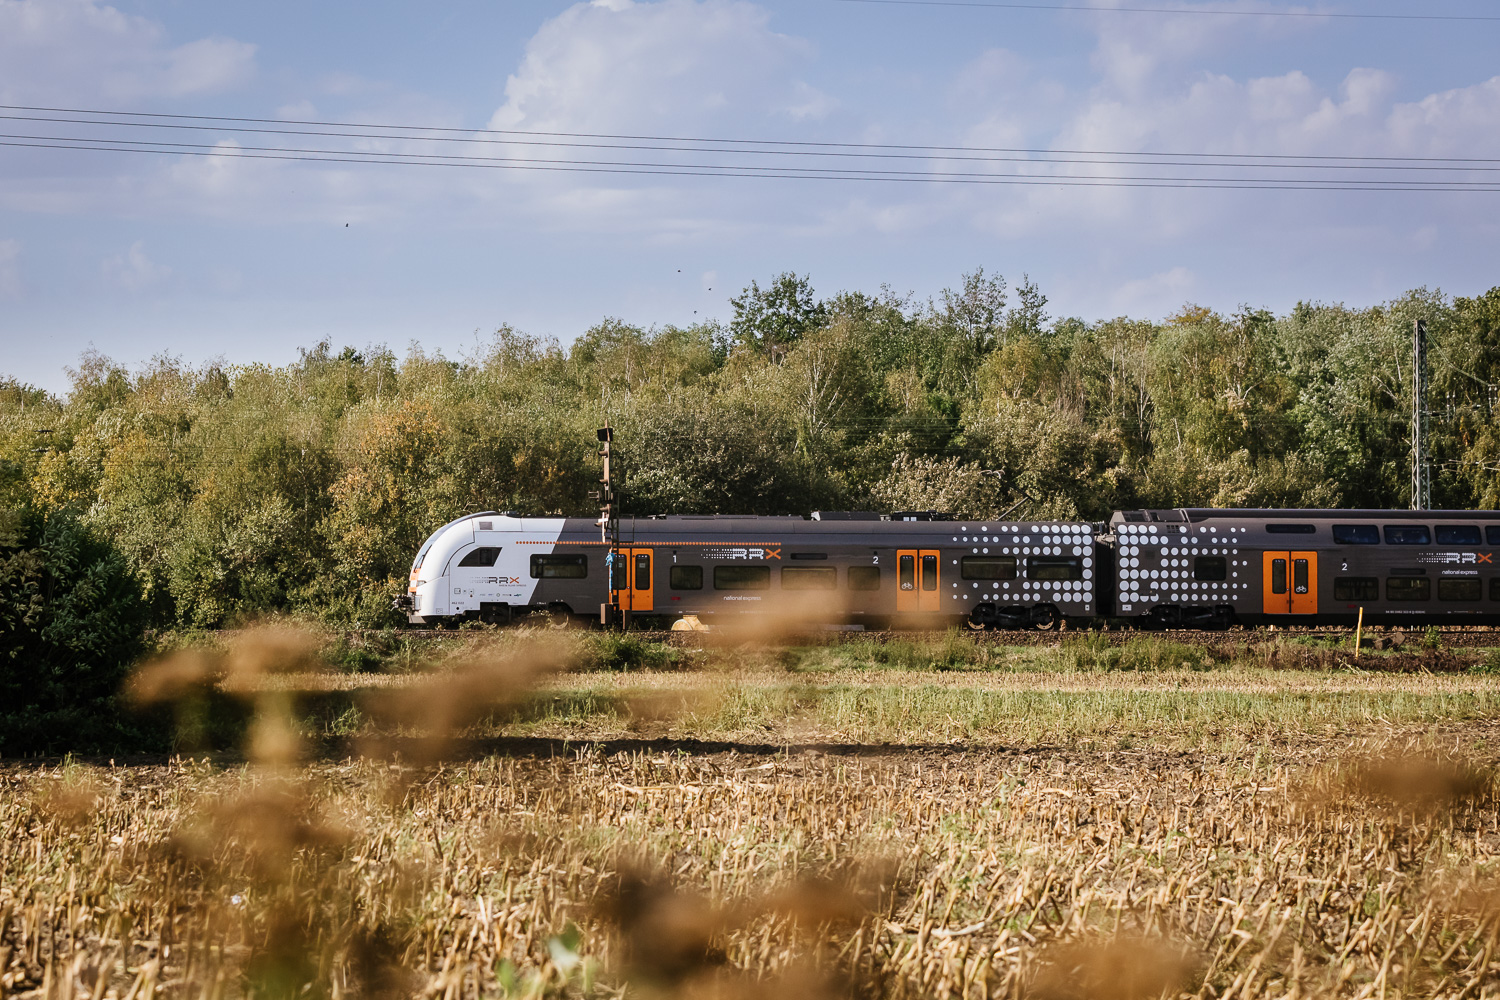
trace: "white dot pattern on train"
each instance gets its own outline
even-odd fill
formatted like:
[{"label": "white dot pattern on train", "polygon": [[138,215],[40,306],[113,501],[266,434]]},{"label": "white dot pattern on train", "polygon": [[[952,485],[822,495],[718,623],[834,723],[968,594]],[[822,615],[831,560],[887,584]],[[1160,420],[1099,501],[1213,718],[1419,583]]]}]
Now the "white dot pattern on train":
[{"label": "white dot pattern on train", "polygon": [[[1003,605],[1053,603],[1066,615],[1078,616],[1092,612],[1094,587],[1093,528],[1089,524],[1060,523],[1056,524],[1018,524],[982,525],[972,530],[967,526],[958,527],[961,534],[952,536],[952,542],[968,546],[969,554],[1017,557],[1017,579],[1010,581],[962,581],[958,572],[953,573],[950,597],[953,601],[983,602],[988,601]],[[1080,559],[1082,580],[1034,580],[1026,578],[1029,557],[1066,556]],[[951,566],[957,570],[961,561],[954,559]]]},{"label": "white dot pattern on train", "polygon": [[[1240,556],[1241,528],[1199,527],[1195,533],[1186,525],[1124,524],[1117,527],[1116,556],[1117,589],[1122,606],[1136,603],[1202,605],[1232,604],[1249,589],[1249,556]],[[1201,556],[1217,556],[1227,559],[1227,579],[1219,582],[1194,579],[1194,559]]]}]

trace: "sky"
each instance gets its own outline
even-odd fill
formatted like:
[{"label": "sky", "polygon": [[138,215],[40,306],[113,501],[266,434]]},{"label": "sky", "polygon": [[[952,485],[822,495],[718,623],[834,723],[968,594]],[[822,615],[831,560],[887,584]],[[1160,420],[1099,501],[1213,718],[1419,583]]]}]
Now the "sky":
[{"label": "sky", "polygon": [[[1420,285],[1469,296],[1500,284],[1500,15],[1492,0],[1330,0],[1326,3],[1057,0],[1055,7],[808,0],[459,0],[412,3],[173,0],[0,0],[0,142],[71,146],[0,145],[0,375],[61,392],[82,353],[93,349],[135,368],[164,353],[190,364],[283,364],[320,341],[466,356],[503,324],[565,343],[608,316],[645,327],[729,318],[731,295],[786,270],[808,275],[818,294],[889,288],[923,303],[976,268],[1039,284],[1053,316],[1163,318],[1189,302],[1231,313],[1242,305],[1284,312],[1301,300],[1372,306]],[[209,119],[226,116],[286,123],[340,123],[336,137],[246,132]],[[1314,184],[1316,190],[1181,185],[1248,177]],[[196,129],[123,126],[121,112],[206,117],[149,119]],[[275,159],[271,149],[330,149],[338,160]],[[120,151],[120,139],[191,144],[160,152]],[[712,140],[708,143],[568,138],[557,133]],[[597,164],[667,164],[666,173],[621,173]],[[411,154],[491,158],[434,164],[412,165]],[[1173,178],[1159,186],[1121,186],[1119,178]]]}]

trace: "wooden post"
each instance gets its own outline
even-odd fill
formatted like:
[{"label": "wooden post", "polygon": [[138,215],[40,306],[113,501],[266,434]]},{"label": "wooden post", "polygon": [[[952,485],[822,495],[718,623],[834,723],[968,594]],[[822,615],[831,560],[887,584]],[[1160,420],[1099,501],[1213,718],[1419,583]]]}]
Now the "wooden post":
[{"label": "wooden post", "polygon": [[1354,656],[1357,661],[1361,647],[1363,614],[1364,610],[1362,605],[1359,610],[1355,644],[1354,649]]}]

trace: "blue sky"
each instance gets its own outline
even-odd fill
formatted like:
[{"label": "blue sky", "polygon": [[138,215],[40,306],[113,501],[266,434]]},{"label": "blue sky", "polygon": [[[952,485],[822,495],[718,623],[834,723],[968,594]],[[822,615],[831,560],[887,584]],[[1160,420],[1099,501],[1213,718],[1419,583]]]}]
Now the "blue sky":
[{"label": "blue sky", "polygon": [[[0,147],[0,372],[53,390],[66,387],[65,368],[90,346],[133,366],[165,351],[189,362],[282,363],[326,336],[335,346],[413,343],[457,357],[502,323],[565,341],[608,315],[646,326],[728,316],[731,294],[786,269],[808,274],[820,294],[890,285],[923,301],[976,267],[1039,283],[1054,315],[1163,317],[1188,301],[1229,311],[1243,304],[1285,310],[1301,299],[1373,304],[1420,285],[1471,295],[1500,283],[1500,193],[1161,189],[888,183],[447,169]],[[1305,156],[1500,158],[1500,22],[1206,15],[1195,10],[1496,15],[1483,0],[1214,3],[1124,2],[1102,5],[1187,8],[1172,14],[845,3],[838,0],[626,0],[427,3],[0,0],[0,104],[338,122],[791,141]],[[1119,175],[1121,166],[981,164],[979,169]],[[66,126],[7,120],[0,131],[25,135]],[[916,171],[967,167],[921,157],[894,165]],[[1500,179],[1500,171],[1420,174],[1450,180]],[[244,145],[257,139],[210,130],[199,141]],[[360,148],[397,151],[434,148],[383,139]],[[1403,174],[1344,170],[1337,176],[1397,177]]]}]

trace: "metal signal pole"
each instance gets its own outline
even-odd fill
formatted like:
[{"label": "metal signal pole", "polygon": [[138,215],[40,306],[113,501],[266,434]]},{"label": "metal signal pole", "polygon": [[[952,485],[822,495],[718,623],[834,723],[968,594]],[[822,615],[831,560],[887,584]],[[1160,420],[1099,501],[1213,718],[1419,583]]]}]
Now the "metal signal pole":
[{"label": "metal signal pole", "polygon": [[1417,320],[1414,325],[1413,358],[1413,379],[1412,446],[1412,485],[1411,508],[1415,510],[1431,510],[1431,490],[1430,469],[1427,461],[1428,435],[1428,411],[1426,403],[1428,373],[1427,368],[1427,338],[1425,321]]},{"label": "metal signal pole", "polygon": [[601,515],[597,523],[601,528],[601,542],[609,546],[607,558],[606,575],[607,599],[600,607],[600,623],[608,628],[613,622],[616,609],[614,579],[619,560],[618,521],[613,484],[612,453],[613,429],[607,425],[598,429],[597,434],[601,447],[599,452],[602,462],[601,490],[591,492],[591,498],[599,500]]}]

